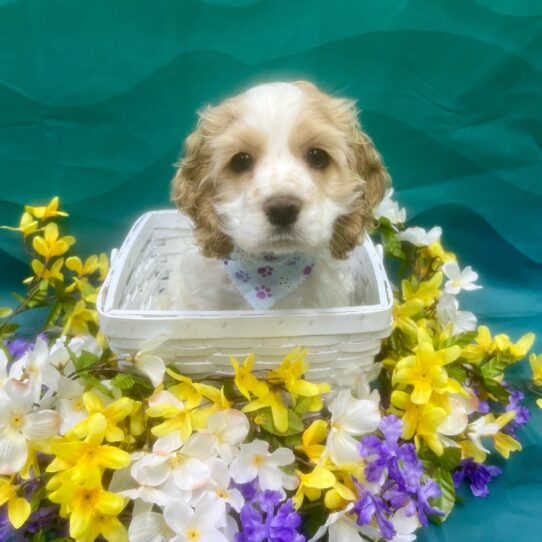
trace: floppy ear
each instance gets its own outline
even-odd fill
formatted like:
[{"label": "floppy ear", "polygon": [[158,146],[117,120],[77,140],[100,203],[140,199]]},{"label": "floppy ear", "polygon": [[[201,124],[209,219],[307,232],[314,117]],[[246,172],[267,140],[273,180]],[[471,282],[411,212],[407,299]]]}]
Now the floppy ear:
[{"label": "floppy ear", "polygon": [[369,136],[362,130],[357,117],[357,113],[354,102],[343,101],[342,113],[350,116],[349,120],[345,119],[349,127],[350,148],[352,152],[350,168],[355,179],[357,196],[352,205],[349,213],[338,218],[335,224],[330,246],[332,256],[337,259],[346,259],[351,250],[362,242],[366,230],[372,223],[374,210],[383,198],[390,181],[390,177],[380,155]]},{"label": "floppy ear", "polygon": [[178,168],[172,182],[172,199],[176,204],[178,208],[191,218],[194,224],[194,234],[200,246],[202,254],[207,257],[223,258],[228,257],[233,247],[230,238],[219,230],[219,220],[213,205],[213,199],[215,192],[215,186],[210,174],[210,153],[208,147],[209,130],[206,117],[210,110],[210,108],[201,114],[196,130],[188,136],[184,144],[184,158],[177,164]]}]

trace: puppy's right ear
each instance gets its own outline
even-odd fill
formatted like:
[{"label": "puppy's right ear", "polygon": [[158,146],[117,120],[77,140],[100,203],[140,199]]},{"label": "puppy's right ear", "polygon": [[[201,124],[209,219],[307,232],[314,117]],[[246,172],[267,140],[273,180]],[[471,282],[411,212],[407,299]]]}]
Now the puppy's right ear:
[{"label": "puppy's right ear", "polygon": [[200,246],[203,255],[208,257],[223,258],[228,257],[233,247],[230,238],[219,230],[219,221],[213,203],[215,192],[215,185],[210,175],[210,152],[208,148],[209,132],[206,126],[209,109],[201,114],[196,130],[185,139],[183,157],[177,165],[178,169],[173,179],[171,196],[177,207],[187,215],[194,222],[194,232]]}]

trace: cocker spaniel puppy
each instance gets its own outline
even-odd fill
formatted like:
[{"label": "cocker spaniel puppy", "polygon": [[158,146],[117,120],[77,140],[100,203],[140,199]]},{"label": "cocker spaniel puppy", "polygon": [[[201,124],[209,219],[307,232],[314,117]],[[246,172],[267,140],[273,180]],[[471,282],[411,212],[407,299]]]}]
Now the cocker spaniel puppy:
[{"label": "cocker spaniel puppy", "polygon": [[196,130],[186,139],[184,153],[173,181],[172,197],[181,211],[192,218],[196,243],[181,255],[177,271],[171,276],[168,294],[175,308],[190,310],[279,309],[346,306],[363,303],[350,256],[354,247],[363,241],[366,228],[371,224],[373,210],[383,197],[390,178],[369,136],[361,130],[354,101],[325,95],[309,82],[279,83],[259,85],[214,107],[208,107],[201,112]]}]

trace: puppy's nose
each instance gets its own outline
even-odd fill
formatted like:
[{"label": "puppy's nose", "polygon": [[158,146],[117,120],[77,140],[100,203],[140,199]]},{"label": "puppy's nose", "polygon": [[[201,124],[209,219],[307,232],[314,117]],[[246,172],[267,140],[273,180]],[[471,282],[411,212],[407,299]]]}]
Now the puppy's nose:
[{"label": "puppy's nose", "polygon": [[302,206],[302,203],[300,199],[294,196],[275,196],[268,199],[264,204],[263,209],[272,225],[285,227],[292,225],[296,221]]}]

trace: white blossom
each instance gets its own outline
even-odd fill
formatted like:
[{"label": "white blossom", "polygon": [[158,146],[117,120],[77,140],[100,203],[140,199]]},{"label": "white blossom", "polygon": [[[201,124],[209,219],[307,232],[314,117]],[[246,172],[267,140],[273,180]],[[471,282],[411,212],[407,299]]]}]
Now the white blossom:
[{"label": "white blossom", "polygon": [[437,304],[437,316],[442,324],[446,325],[451,322],[453,326],[453,336],[463,332],[474,331],[477,325],[477,321],[476,317],[472,312],[459,310],[459,304],[455,296],[448,294],[444,294],[440,298]]},{"label": "white blossom", "polygon": [[391,198],[393,197],[394,189],[389,189],[383,199],[374,211],[374,216],[378,219],[382,217],[387,218],[391,224],[401,224],[406,222],[406,211],[404,208],[400,208],[397,202]]},{"label": "white blossom", "polygon": [[403,241],[406,241],[411,243],[418,247],[423,247],[428,246],[438,241],[442,234],[442,229],[436,225],[435,227],[428,231],[420,227],[411,227],[406,229],[398,234],[397,238]]},{"label": "white blossom", "polygon": [[472,266],[468,266],[461,270],[455,261],[446,262],[442,267],[442,271],[449,280],[445,284],[445,290],[448,294],[457,295],[461,290],[470,291],[482,288],[482,286],[473,283],[478,279],[478,274],[472,270]]}]

